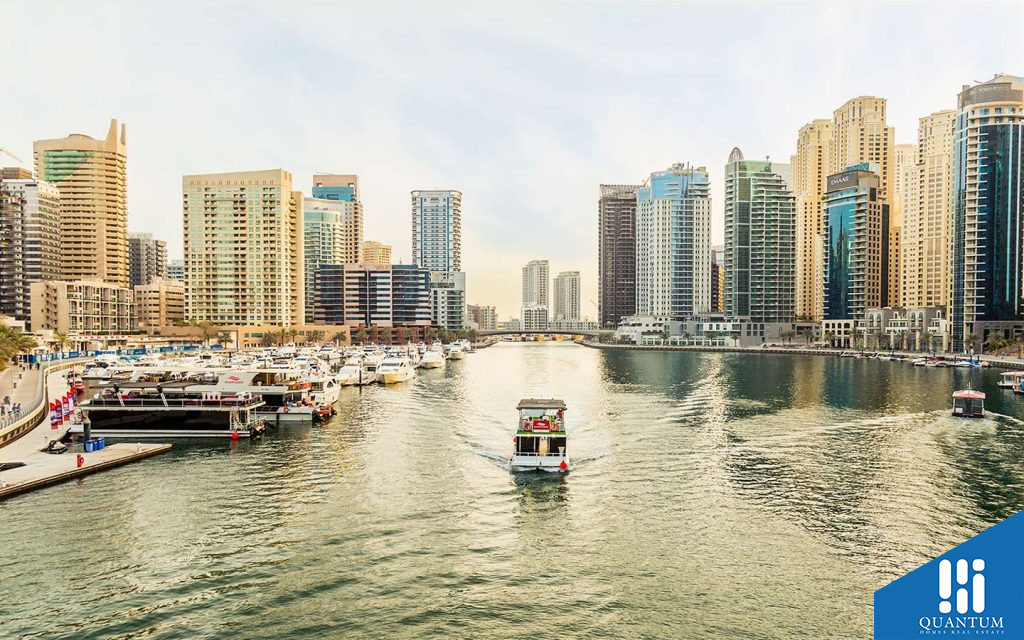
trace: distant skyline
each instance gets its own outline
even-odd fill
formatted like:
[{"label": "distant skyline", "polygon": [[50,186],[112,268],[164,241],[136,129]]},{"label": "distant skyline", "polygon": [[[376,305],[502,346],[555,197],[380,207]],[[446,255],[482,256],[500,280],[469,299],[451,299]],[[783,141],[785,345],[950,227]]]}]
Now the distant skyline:
[{"label": "distant skyline", "polygon": [[[1002,72],[1024,76],[1023,6],[1019,4],[853,3],[581,3],[449,4],[379,3],[341,7],[319,3],[1,3],[4,99],[0,101],[0,144],[32,167],[32,141],[80,133],[102,139],[113,117],[127,125],[129,231],[153,233],[166,242],[170,258],[182,256],[181,177],[190,174],[282,168],[294,173],[295,187],[309,195],[314,172],[359,175],[367,238],[392,245],[394,263],[411,261],[410,190],[456,189],[462,192],[462,249],[469,304],[496,305],[500,319],[519,315],[522,266],[532,259],[550,259],[552,272],[579,270],[582,275],[581,315],[597,319],[597,205],[599,184],[635,183],[679,161],[708,167],[712,187],[714,244],[723,242],[723,170],[733,146],[750,158],[789,163],[799,127],[815,118],[828,118],[845,101],[860,94],[885,97],[898,144],[916,142],[918,117],[955,106],[960,87]],[[0,167],[20,164],[0,154]],[[985,15],[983,31],[969,28]]]}]

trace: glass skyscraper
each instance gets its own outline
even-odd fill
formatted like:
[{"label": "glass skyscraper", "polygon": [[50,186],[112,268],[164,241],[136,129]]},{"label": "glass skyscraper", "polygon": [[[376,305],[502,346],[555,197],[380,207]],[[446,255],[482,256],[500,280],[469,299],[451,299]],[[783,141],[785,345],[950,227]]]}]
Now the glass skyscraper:
[{"label": "glass skyscraper", "polygon": [[653,173],[637,191],[636,228],[636,277],[637,285],[636,314],[641,315],[682,318],[709,313],[711,304],[711,204],[708,172],[704,167],[676,164],[667,170]]},{"label": "glass skyscraper", "polygon": [[881,198],[879,187],[880,179],[872,162],[848,167],[844,172],[827,176],[825,197],[824,296],[824,319],[862,319],[867,309],[883,307],[887,305],[888,259],[888,205]]},{"label": "glass skyscraper", "polygon": [[756,322],[792,322],[795,314],[795,260],[796,248],[795,229],[796,221],[795,200],[786,182],[790,174],[790,165],[759,161],[746,161],[739,149],[735,147],[725,168],[725,190],[724,313],[731,318],[747,317]]},{"label": "glass skyscraper", "polygon": [[953,140],[953,231],[952,333],[954,350],[967,349],[966,336],[974,332],[983,341],[991,330],[999,331],[1005,337],[1020,337],[1021,327],[1013,328],[1004,323],[1019,323],[1022,319],[1022,270],[1024,266],[1024,220],[1021,165],[1024,158],[1024,78],[1002,75],[972,87],[965,86],[959,97]]}]

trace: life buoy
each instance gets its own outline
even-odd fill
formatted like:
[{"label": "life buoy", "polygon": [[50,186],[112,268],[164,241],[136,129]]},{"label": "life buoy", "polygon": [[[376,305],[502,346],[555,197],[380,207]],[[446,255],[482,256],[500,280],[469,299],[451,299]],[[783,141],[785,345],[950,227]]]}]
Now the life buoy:
[{"label": "life buoy", "polygon": [[290,407],[287,405],[285,405],[283,409],[284,414],[285,413],[289,413],[290,411]]}]

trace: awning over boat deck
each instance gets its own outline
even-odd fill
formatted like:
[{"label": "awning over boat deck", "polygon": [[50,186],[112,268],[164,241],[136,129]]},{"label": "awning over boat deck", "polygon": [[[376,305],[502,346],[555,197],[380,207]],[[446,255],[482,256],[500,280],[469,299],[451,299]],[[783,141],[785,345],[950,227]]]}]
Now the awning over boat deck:
[{"label": "awning over boat deck", "polygon": [[565,410],[566,408],[564,401],[557,399],[521,399],[517,406],[517,410],[530,409],[540,409]]}]

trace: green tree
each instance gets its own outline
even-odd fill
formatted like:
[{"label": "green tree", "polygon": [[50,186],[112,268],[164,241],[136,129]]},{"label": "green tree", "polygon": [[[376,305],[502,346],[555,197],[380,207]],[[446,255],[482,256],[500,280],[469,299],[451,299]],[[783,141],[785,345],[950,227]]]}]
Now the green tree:
[{"label": "green tree", "polygon": [[202,329],[200,334],[202,342],[202,346],[208,346],[210,341],[214,335],[214,330],[211,322],[207,321],[202,321],[198,326]]},{"label": "green tree", "polygon": [[223,347],[232,343],[233,341],[230,333],[226,331],[219,331],[216,338],[217,344]]},{"label": "green tree", "polygon": [[307,341],[313,343],[322,343],[326,335],[325,331],[317,329],[307,333]]},{"label": "green tree", "polygon": [[357,338],[360,344],[363,345],[365,344],[369,337],[369,334],[364,330],[362,330],[357,333]]},{"label": "green tree", "polygon": [[10,365],[12,358],[21,353],[28,352],[37,346],[36,340],[19,330],[6,324],[0,324],[0,371],[4,370]]},{"label": "green tree", "polygon": [[854,349],[858,348],[857,343],[863,334],[862,330],[856,327],[854,327],[850,332],[850,340],[851,338],[850,348]]},{"label": "green tree", "polygon": [[347,341],[351,335],[345,332],[337,332],[332,336],[331,341],[340,344]]},{"label": "green tree", "polygon": [[966,351],[970,349],[976,348],[978,343],[980,340],[980,336],[975,333],[970,333],[965,337],[964,344],[964,350]]},{"label": "green tree", "polygon": [[741,337],[741,333],[737,331],[735,331],[730,334],[730,336],[734,343],[734,347],[738,347],[738,343]]},{"label": "green tree", "polygon": [[65,332],[58,331],[53,333],[54,346],[59,353],[69,349],[72,343],[70,339],[69,334]]}]

